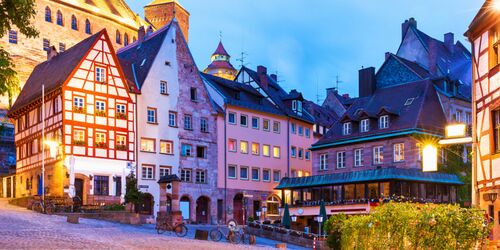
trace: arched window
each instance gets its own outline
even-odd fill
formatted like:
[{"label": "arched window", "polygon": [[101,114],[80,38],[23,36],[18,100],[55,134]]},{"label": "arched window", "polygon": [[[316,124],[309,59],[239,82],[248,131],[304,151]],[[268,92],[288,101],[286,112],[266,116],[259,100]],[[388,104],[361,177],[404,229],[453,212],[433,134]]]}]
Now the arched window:
[{"label": "arched window", "polygon": [[91,25],[88,19],[86,19],[85,26],[85,32],[88,34],[92,34],[91,29]]},{"label": "arched window", "polygon": [[57,25],[64,26],[63,20],[63,16],[61,11],[59,9],[57,12],[57,19],[56,21]]},{"label": "arched window", "polygon": [[279,206],[280,202],[279,198],[273,195],[269,197],[266,202],[267,210],[267,215],[279,215]]},{"label": "arched window", "polygon": [[119,31],[117,29],[116,34],[116,42],[117,44],[121,44],[121,35]]},{"label": "arched window", "polygon": [[129,41],[129,37],[127,33],[125,33],[124,36],[124,44],[125,46],[128,45]]},{"label": "arched window", "polygon": [[78,30],[78,25],[76,17],[73,15],[72,14],[71,23],[71,28],[74,30]]},{"label": "arched window", "polygon": [[51,11],[51,9],[47,6],[45,9],[45,21],[48,22],[52,22]]}]

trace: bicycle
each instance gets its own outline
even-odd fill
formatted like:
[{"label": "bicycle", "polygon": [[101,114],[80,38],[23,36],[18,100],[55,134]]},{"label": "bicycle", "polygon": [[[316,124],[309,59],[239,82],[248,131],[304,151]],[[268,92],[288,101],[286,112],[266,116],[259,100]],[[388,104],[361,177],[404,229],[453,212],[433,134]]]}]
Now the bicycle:
[{"label": "bicycle", "polygon": [[174,225],[168,222],[169,220],[168,218],[160,219],[160,217],[157,218],[156,229],[158,234],[162,234],[167,231],[171,231],[175,233],[177,237],[183,237],[187,235],[188,229],[185,225],[184,223],[178,224],[179,225]]},{"label": "bicycle", "polygon": [[210,237],[213,241],[217,242],[221,240],[223,236],[229,242],[235,244],[237,244],[241,242],[242,237],[238,231],[235,231],[230,228],[228,228],[228,233],[226,234],[218,222],[216,229],[212,229],[210,232]]},{"label": "bicycle", "polygon": [[39,200],[32,203],[32,210],[41,213],[45,213],[49,215],[52,215],[56,210],[56,205],[49,201]]},{"label": "bicycle", "polygon": [[242,227],[244,228],[241,228],[239,233],[241,236],[241,242],[244,244],[255,245],[256,241],[255,235],[252,235],[247,232],[246,228]]}]

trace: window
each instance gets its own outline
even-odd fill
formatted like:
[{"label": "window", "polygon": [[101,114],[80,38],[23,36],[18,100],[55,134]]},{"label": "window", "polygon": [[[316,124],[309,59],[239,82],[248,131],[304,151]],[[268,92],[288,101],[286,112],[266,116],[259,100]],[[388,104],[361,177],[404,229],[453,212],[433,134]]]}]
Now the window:
[{"label": "window", "polygon": [[207,158],[207,147],[203,146],[198,146],[196,147],[197,151],[197,158]]},{"label": "window", "polygon": [[229,165],[228,168],[228,178],[235,179],[236,179],[236,166],[232,165]]},{"label": "window", "polygon": [[352,133],[352,123],[350,122],[346,122],[344,123],[343,124],[343,135],[348,135]]},{"label": "window", "polygon": [[181,149],[182,150],[181,155],[185,157],[191,157],[193,156],[192,147],[191,145],[187,144],[182,144]]},{"label": "window", "polygon": [[337,152],[337,169],[345,168],[346,154],[346,152],[344,151],[340,152]]},{"label": "window", "polygon": [[240,125],[246,127],[248,126],[248,116],[246,115],[242,115],[244,114],[240,115]]},{"label": "window", "polygon": [[65,43],[59,43],[59,53],[63,53],[65,51],[66,47]]},{"label": "window", "polygon": [[320,154],[319,161],[319,170],[327,170],[328,168],[328,154],[324,153],[326,154]]},{"label": "window", "polygon": [[116,149],[119,150],[127,150],[127,146],[126,137],[125,135],[117,135],[116,138]]},{"label": "window", "polygon": [[96,82],[103,83],[106,81],[106,68],[102,67],[95,67],[95,76]]},{"label": "window", "polygon": [[303,127],[302,126],[298,126],[298,134],[299,136],[303,136]]},{"label": "window", "polygon": [[56,16],[57,14],[57,19],[56,21],[57,25],[64,26],[63,20],[63,16],[60,10],[58,10]]},{"label": "window", "polygon": [[310,138],[310,129],[309,128],[305,128],[305,136],[308,138]]},{"label": "window", "polygon": [[86,19],[85,26],[85,33],[88,34],[92,34],[91,29],[91,25],[88,19]]},{"label": "window", "polygon": [[194,87],[190,88],[190,93],[191,101],[196,101],[194,102],[198,101],[197,88],[192,88]]},{"label": "window", "polygon": [[155,166],[153,165],[143,165],[142,167],[141,176],[143,180],[153,180],[154,178],[154,170]]},{"label": "window", "polygon": [[124,44],[126,47],[129,43],[129,37],[127,33],[125,33],[124,38]]},{"label": "window", "polygon": [[43,50],[45,51],[49,51],[50,47],[50,41],[49,39],[45,39],[44,37],[43,42]]},{"label": "window", "polygon": [[93,177],[94,181],[94,195],[101,195],[105,196],[109,195],[109,177],[107,176],[95,176]]},{"label": "window", "polygon": [[95,147],[100,148],[107,148],[106,134],[101,132],[96,132],[95,135]]},{"label": "window", "polygon": [[500,64],[500,27],[498,24],[497,26],[492,28],[490,32],[491,36],[491,43],[490,47],[492,51],[490,52],[491,56],[490,63],[490,68],[492,68]]},{"label": "window", "polygon": [[260,152],[260,147],[259,143],[252,143],[252,154],[254,155],[258,155],[260,154],[259,150]]},{"label": "window", "polygon": [[270,120],[264,119],[263,120],[263,130],[266,131],[270,131]]},{"label": "window", "polygon": [[79,113],[83,113],[85,112],[84,103],[84,99],[80,97],[74,97],[73,110],[74,112]]},{"label": "window", "polygon": [[274,121],[273,124],[273,132],[276,133],[280,133],[280,122]]},{"label": "window", "polygon": [[394,162],[400,162],[404,161],[404,143],[397,143],[399,144],[394,144]]},{"label": "window", "polygon": [[274,196],[269,197],[266,202],[267,210],[267,215],[279,216],[279,206],[280,202],[278,198],[277,197],[273,195]]},{"label": "window", "polygon": [[106,107],[105,107],[106,105],[104,101],[96,101],[95,111],[95,115],[98,116],[106,116],[106,110],[105,112]]},{"label": "window", "polygon": [[168,93],[168,88],[167,88],[168,86],[166,81],[160,81],[160,94],[167,95]]},{"label": "window", "polygon": [[295,158],[296,157],[297,149],[295,146],[292,146],[291,149],[291,157]]},{"label": "window", "polygon": [[155,139],[151,139],[141,138],[141,146],[140,150],[144,152],[155,152]]},{"label": "window", "polygon": [[116,107],[116,115],[115,115],[117,119],[127,119],[126,110],[126,106],[123,104],[117,104]]},{"label": "window", "polygon": [[177,113],[172,111],[169,111],[169,126],[172,127],[177,127]]},{"label": "window", "polygon": [[281,172],[278,170],[273,170],[273,181],[275,182],[279,182],[281,178]]},{"label": "window", "polygon": [[462,118],[461,119],[462,114],[461,116],[462,112],[460,110],[456,110],[454,115],[453,117],[454,121],[459,122],[461,122]]},{"label": "window", "polygon": [[310,160],[310,151],[306,151],[305,154],[305,158],[306,160]]},{"label": "window", "polygon": [[255,129],[259,129],[260,119],[257,117],[252,117],[252,128]]},{"label": "window", "polygon": [[303,159],[303,151],[305,151],[301,148],[299,148],[298,153],[298,157],[299,159]]},{"label": "window", "polygon": [[47,6],[45,9],[45,21],[48,22],[52,22],[51,11],[51,9]]},{"label": "window", "polygon": [[121,44],[121,34],[117,29],[116,34],[116,42],[117,44]]},{"label": "window", "polygon": [[155,108],[147,108],[147,123],[153,124],[157,124],[157,109]]},{"label": "window", "polygon": [[167,154],[172,155],[173,153],[173,141],[160,140],[160,153],[163,154]]},{"label": "window", "polygon": [[404,105],[407,106],[411,105],[413,102],[415,98],[408,98],[405,103]]},{"label": "window", "polygon": [[83,146],[85,145],[85,131],[83,130],[82,130],[77,129],[73,130],[73,143],[74,145]]},{"label": "window", "polygon": [[291,132],[292,134],[296,134],[296,124],[295,123],[291,123]]},{"label": "window", "polygon": [[190,115],[185,115],[184,118],[184,129],[187,130],[191,130],[193,129],[192,124],[192,116]]},{"label": "window", "polygon": [[416,148],[418,152],[418,158],[417,156],[418,161],[422,161],[422,152],[423,154],[422,149],[422,144],[418,143],[416,143]]},{"label": "window", "polygon": [[494,152],[499,153],[500,153],[500,109],[499,109],[492,111],[492,124],[494,140]]},{"label": "window", "polygon": [[270,170],[268,169],[263,169],[262,175],[263,173],[262,180],[268,182],[270,181]]},{"label": "window", "polygon": [[388,115],[384,115],[379,118],[379,128],[381,129],[388,128],[389,126],[389,117]]},{"label": "window", "polygon": [[11,30],[9,30],[9,43],[16,44],[17,44],[17,31]]},{"label": "window", "polygon": [[383,148],[382,146],[378,146],[373,148],[373,160],[374,164],[382,164],[383,162]]},{"label": "window", "polygon": [[276,158],[280,158],[280,147],[276,146],[274,146],[273,149],[273,157]]},{"label": "window", "polygon": [[236,152],[236,143],[237,143],[235,139],[229,139],[228,142],[228,151],[232,152]]},{"label": "window", "polygon": [[206,171],[204,170],[196,170],[195,182],[199,184],[203,184],[207,183],[206,175]]},{"label": "window", "polygon": [[208,120],[205,118],[201,118],[200,121],[200,131],[206,133],[208,133]]},{"label": "window", "polygon": [[228,120],[230,124],[236,124],[236,114],[234,113],[229,113],[228,116]]},{"label": "window", "polygon": [[258,168],[252,168],[252,180],[255,181],[259,181],[260,179],[260,169]]},{"label": "window", "polygon": [[370,128],[369,127],[370,123],[369,125],[369,119],[363,119],[362,121],[361,119],[360,132],[368,132]]},{"label": "window", "polygon": [[171,167],[167,166],[160,166],[159,169],[159,174],[160,178],[164,176],[172,175],[171,174]]},{"label": "window", "polygon": [[190,169],[181,169],[181,181],[184,182],[191,182],[191,178],[192,170]]},{"label": "window", "polygon": [[465,115],[465,122],[468,126],[469,125],[472,123],[472,117],[470,112],[466,112]]},{"label": "window", "polygon": [[240,153],[247,154],[248,152],[248,142],[246,141],[240,141]]},{"label": "window", "polygon": [[269,157],[270,155],[270,145],[265,145],[264,143],[262,150],[263,157],[264,156]]},{"label": "window", "polygon": [[72,14],[71,23],[71,28],[74,30],[78,30],[78,25],[76,17],[73,15]]},{"label": "window", "polygon": [[302,113],[302,101],[298,100],[293,100],[292,103],[292,110],[297,112],[300,116]]},{"label": "window", "polygon": [[355,149],[354,152],[354,165],[355,167],[359,167],[364,165],[363,158],[363,149]]},{"label": "window", "polygon": [[248,167],[241,166],[240,169],[240,179],[244,180],[248,180]]}]

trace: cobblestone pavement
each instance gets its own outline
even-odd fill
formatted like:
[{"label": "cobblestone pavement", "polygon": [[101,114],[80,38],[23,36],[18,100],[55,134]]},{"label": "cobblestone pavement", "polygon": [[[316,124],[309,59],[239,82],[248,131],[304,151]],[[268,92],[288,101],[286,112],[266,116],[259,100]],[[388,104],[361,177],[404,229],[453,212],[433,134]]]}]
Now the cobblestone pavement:
[{"label": "cobblestone pavement", "polygon": [[216,250],[231,249],[263,249],[273,247],[275,242],[260,239],[257,246],[239,245],[206,241],[200,241],[192,239],[192,232],[185,238],[179,238],[168,234],[158,235],[151,226],[133,226],[88,219],[80,219],[80,224],[70,224],[66,222],[66,217],[58,216],[52,216],[36,213],[20,207],[9,205],[5,199],[0,199],[0,249],[119,249],[212,249]]}]

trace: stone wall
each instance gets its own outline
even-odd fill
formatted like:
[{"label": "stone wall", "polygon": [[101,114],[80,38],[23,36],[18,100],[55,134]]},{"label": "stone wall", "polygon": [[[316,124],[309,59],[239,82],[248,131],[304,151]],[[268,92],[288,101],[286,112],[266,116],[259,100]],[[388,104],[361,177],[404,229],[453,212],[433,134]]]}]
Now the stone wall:
[{"label": "stone wall", "polygon": [[161,4],[146,6],[144,8],[145,18],[157,29],[169,24],[174,17],[174,9],[175,11],[175,17],[178,21],[179,25],[181,28],[182,32],[188,42],[189,33],[188,35],[189,27],[189,20],[190,14],[182,7],[175,1],[170,2]]}]

